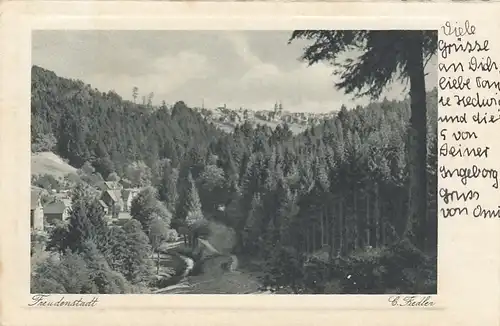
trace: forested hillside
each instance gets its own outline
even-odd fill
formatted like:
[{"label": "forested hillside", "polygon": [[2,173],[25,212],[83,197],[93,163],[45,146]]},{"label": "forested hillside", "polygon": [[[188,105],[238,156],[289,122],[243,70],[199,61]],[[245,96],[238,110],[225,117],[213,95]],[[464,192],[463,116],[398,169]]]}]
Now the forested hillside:
[{"label": "forested hillside", "polygon": [[53,72],[34,66],[32,70],[32,113],[31,134],[33,151],[53,150],[62,157],[68,159],[70,164],[78,168],[86,162],[91,162],[104,178],[112,171],[122,174],[131,162],[142,161],[152,168],[160,158],[169,158],[175,166],[189,149],[197,146],[206,148],[220,133],[215,127],[204,122],[201,116],[186,107],[183,102],[179,102],[170,110],[141,105],[126,101],[113,91],[101,92],[80,81],[67,79],[56,76]]},{"label": "forested hillside", "polygon": [[[430,252],[415,254],[406,246],[402,255],[392,246],[402,246],[401,238],[408,218],[408,147],[407,128],[410,115],[410,101],[384,101],[353,109],[341,108],[337,116],[294,136],[286,124],[273,130],[266,126],[252,127],[248,122],[236,127],[233,133],[223,133],[179,101],[171,110],[138,105],[123,100],[114,92],[102,93],[81,82],[57,77],[54,73],[38,67],[32,67],[32,151],[53,151],[78,168],[89,162],[104,179],[117,175],[131,179],[138,186],[153,186],[159,193],[158,198],[173,215],[171,227],[178,230],[189,229],[193,240],[201,234],[195,229],[203,221],[216,221],[232,228],[236,232],[237,242],[231,252],[260,263],[264,271],[263,282],[272,286],[289,286],[295,292],[325,293],[327,283],[334,277],[336,268],[346,272],[361,268],[359,262],[372,273],[373,265],[385,267],[377,272],[378,282],[390,279],[393,283],[379,287],[413,291],[435,291],[435,283],[410,289],[408,284],[416,285],[406,273],[408,269],[424,269],[423,273],[432,273],[435,281],[437,161],[436,146],[437,89],[428,94],[428,176],[430,193],[427,216],[421,216],[428,222],[429,228],[424,236]],[[328,258],[317,261],[338,266],[310,285],[304,264],[323,254]],[[132,216],[140,221],[151,220],[155,212],[137,211],[138,202]],[[129,175],[130,166],[141,167],[140,178]],[[407,257],[414,254],[423,258],[421,263]],[[391,248],[394,260],[388,258],[386,248]],[[372,253],[365,259],[354,255]],[[345,260],[357,257],[354,262]]]}]

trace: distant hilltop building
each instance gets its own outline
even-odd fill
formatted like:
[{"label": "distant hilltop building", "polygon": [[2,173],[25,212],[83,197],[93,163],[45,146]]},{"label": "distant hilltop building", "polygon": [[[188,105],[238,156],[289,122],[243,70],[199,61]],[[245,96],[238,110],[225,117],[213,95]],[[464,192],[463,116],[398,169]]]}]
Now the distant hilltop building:
[{"label": "distant hilltop building", "polygon": [[282,105],[281,102],[276,102],[274,107],[274,111],[275,115],[280,116],[282,115],[283,111]]}]

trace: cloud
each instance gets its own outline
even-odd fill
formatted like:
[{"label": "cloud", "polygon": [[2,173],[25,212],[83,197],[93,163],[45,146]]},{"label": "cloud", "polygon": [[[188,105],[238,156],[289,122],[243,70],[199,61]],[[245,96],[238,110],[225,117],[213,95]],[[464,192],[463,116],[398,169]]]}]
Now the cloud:
[{"label": "cloud", "polygon": [[89,80],[94,84],[98,85],[104,89],[113,89],[125,98],[130,99],[133,87],[136,85],[139,89],[140,96],[149,94],[151,91],[156,95],[153,102],[160,103],[164,94],[175,93],[178,89],[188,85],[194,79],[205,79],[212,71],[206,57],[198,53],[194,53],[189,51],[183,51],[174,56],[165,56],[159,57],[152,61],[148,66],[150,71],[137,74],[128,74],[126,73],[114,74],[112,79],[107,72],[102,72],[89,76]]},{"label": "cloud", "polygon": [[248,42],[246,38],[242,32],[225,32],[225,36],[231,44],[233,48],[233,50],[245,64],[249,66],[253,66],[262,64],[261,59],[253,53]]},{"label": "cloud", "polygon": [[[154,102],[158,104],[163,100],[170,104],[181,99],[191,106],[199,106],[203,101],[207,107],[223,105],[256,109],[271,109],[276,101],[281,101],[287,110],[296,111],[310,110],[327,111],[338,108],[343,103],[349,107],[368,102],[368,99],[356,100],[335,89],[334,84],[338,79],[327,64],[319,63],[309,67],[299,60],[304,44],[299,42],[288,44],[289,31],[46,31],[33,33],[33,63],[54,71],[61,76],[81,79],[104,92],[112,89],[127,99],[131,99],[133,86],[137,86],[141,95],[155,92]],[[394,84],[385,94],[390,98],[400,98],[406,95],[401,85]],[[432,73],[428,78],[433,87],[436,83],[436,67],[431,65],[429,69]]]}]

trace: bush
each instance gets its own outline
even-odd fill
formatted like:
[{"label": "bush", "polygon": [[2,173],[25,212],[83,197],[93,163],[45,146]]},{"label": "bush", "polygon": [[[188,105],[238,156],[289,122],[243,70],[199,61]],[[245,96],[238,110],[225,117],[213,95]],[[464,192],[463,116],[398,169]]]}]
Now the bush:
[{"label": "bush", "polygon": [[382,294],[393,293],[432,294],[437,292],[436,257],[430,257],[419,251],[407,241],[402,241],[391,246],[377,249],[368,249],[358,252],[346,257],[339,257],[330,262],[326,262],[316,258],[311,258],[302,263],[302,259],[293,249],[284,247],[277,247],[273,249],[264,269],[265,274],[262,279],[264,286],[276,291],[290,288],[296,293],[327,294]]},{"label": "bush", "polygon": [[306,277],[304,273],[303,262],[304,257],[292,247],[286,247],[277,245],[272,251],[268,260],[265,265],[264,269],[265,275],[262,277],[263,285],[271,288],[275,291],[289,286],[294,293],[298,293],[302,292],[304,287],[303,284]]},{"label": "bush", "polygon": [[180,237],[175,229],[169,229],[167,233],[166,242],[175,242]]},{"label": "bush", "polygon": [[32,273],[31,284],[31,292],[36,293],[97,293],[97,289],[91,277],[90,272],[86,263],[82,256],[78,254],[68,252],[59,259],[52,257],[39,264]]},{"label": "bush", "polygon": [[33,137],[32,138],[31,147],[31,151],[34,153],[40,152],[51,151],[53,150],[57,143],[57,139],[55,137],[52,133],[42,134],[44,133],[40,133]]},{"label": "bush", "polygon": [[48,237],[46,233],[42,232],[35,232],[37,231],[30,233],[31,239],[31,256],[32,256],[36,253],[43,252],[45,249],[48,239]]},{"label": "bush", "polygon": [[437,292],[436,281],[436,270],[437,266],[435,258],[427,256],[407,241],[402,241],[382,249],[369,249],[363,252],[357,253],[345,258],[336,259],[331,265],[330,279],[342,279],[342,293],[379,294],[383,294],[388,292],[395,293],[429,294]]},{"label": "bush", "polygon": [[39,187],[49,191],[54,190],[58,191],[61,189],[61,185],[59,181],[54,176],[47,174],[42,174],[44,175],[40,175],[33,177],[32,184]]},{"label": "bush", "polygon": [[60,283],[53,279],[41,277],[36,275],[32,275],[31,280],[30,289],[31,287],[31,293],[56,294],[61,294],[66,293],[64,286],[60,284]]}]

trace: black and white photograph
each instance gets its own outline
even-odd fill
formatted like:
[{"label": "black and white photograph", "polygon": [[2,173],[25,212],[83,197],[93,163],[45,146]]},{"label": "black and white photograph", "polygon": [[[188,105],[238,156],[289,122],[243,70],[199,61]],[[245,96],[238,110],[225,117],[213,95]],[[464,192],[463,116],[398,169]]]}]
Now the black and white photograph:
[{"label": "black and white photograph", "polygon": [[31,35],[31,230],[31,294],[437,294],[437,101],[437,30],[310,30],[34,30]]}]

